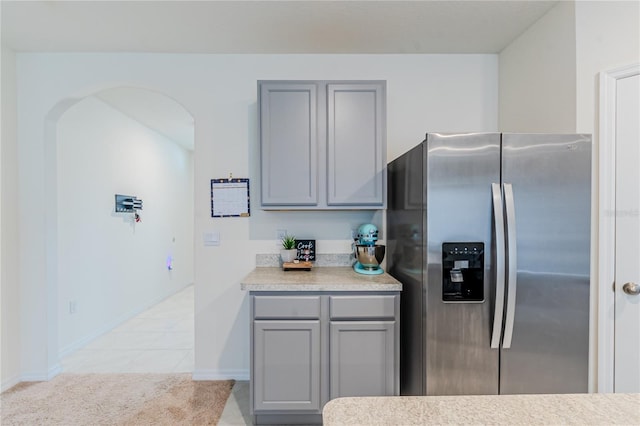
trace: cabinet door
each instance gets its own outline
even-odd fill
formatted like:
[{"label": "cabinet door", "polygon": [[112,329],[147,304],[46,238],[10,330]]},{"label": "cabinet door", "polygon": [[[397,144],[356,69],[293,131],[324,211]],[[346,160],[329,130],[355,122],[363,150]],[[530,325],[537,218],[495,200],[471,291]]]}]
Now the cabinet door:
[{"label": "cabinet door", "polygon": [[332,321],[330,327],[330,398],[354,396],[388,396],[397,394],[395,387],[396,378],[395,341],[395,321]]},{"label": "cabinet door", "polygon": [[312,321],[254,321],[252,383],[254,395],[254,411],[285,410],[320,410],[320,320]]},{"label": "cabinet door", "polygon": [[363,84],[328,84],[327,91],[328,114],[327,119],[327,157],[327,205],[341,205],[384,206],[386,190],[386,165],[384,111],[385,86],[383,82]]},{"label": "cabinet door", "polygon": [[318,204],[318,174],[317,165],[318,161],[317,114],[317,85],[310,83],[271,83],[261,82],[260,87],[260,119],[262,204],[266,206],[273,205],[303,205],[312,206]]}]

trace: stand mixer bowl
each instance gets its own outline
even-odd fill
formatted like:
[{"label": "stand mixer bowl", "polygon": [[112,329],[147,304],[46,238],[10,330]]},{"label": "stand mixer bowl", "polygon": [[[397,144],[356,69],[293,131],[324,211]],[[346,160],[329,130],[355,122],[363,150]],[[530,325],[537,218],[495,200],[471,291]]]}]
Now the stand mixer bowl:
[{"label": "stand mixer bowl", "polygon": [[385,252],[385,245],[367,245],[355,244],[355,256],[357,260],[364,269],[371,270],[375,270],[379,268],[381,263],[384,258]]}]

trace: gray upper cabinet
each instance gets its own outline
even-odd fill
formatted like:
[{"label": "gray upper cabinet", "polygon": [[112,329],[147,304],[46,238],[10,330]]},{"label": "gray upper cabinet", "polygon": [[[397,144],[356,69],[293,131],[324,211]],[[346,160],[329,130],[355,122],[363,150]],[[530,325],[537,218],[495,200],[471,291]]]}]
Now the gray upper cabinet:
[{"label": "gray upper cabinet", "polygon": [[377,209],[386,207],[386,81],[259,81],[261,165],[261,204],[263,209],[327,210],[332,209]]},{"label": "gray upper cabinet", "polygon": [[327,150],[328,154],[327,165],[327,204],[331,206],[384,206],[386,158],[384,138],[385,131],[384,122],[384,84],[327,84],[327,86],[328,103],[327,128]]},{"label": "gray upper cabinet", "polygon": [[260,119],[262,187],[262,206],[318,206],[318,146],[317,123],[317,84],[262,83],[260,87]]}]

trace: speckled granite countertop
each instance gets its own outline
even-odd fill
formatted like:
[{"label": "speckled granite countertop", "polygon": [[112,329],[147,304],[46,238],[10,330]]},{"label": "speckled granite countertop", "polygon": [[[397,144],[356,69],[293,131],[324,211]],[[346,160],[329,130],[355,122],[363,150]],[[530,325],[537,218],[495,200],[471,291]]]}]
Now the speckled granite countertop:
[{"label": "speckled granite countertop", "polygon": [[323,410],[323,426],[348,425],[400,425],[463,424],[522,425],[612,425],[616,424],[631,425],[640,425],[640,394],[568,394],[564,395],[511,395],[463,396],[393,397],[338,398],[327,403]]},{"label": "speckled granite countertop", "polygon": [[403,285],[387,273],[379,275],[366,275],[355,273],[351,267],[315,267],[310,271],[284,271],[278,267],[257,267],[241,281],[241,289],[249,291],[401,291]]}]

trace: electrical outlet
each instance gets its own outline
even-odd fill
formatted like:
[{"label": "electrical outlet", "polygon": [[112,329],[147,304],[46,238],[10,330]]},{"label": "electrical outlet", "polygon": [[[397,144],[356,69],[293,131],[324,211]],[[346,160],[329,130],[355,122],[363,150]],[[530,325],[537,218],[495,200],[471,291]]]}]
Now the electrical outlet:
[{"label": "electrical outlet", "polygon": [[277,232],[277,238],[278,240],[282,240],[287,234],[287,230],[285,229],[278,229]]},{"label": "electrical outlet", "polygon": [[70,301],[69,304],[69,312],[70,314],[74,314],[77,313],[77,302],[75,301]]}]

